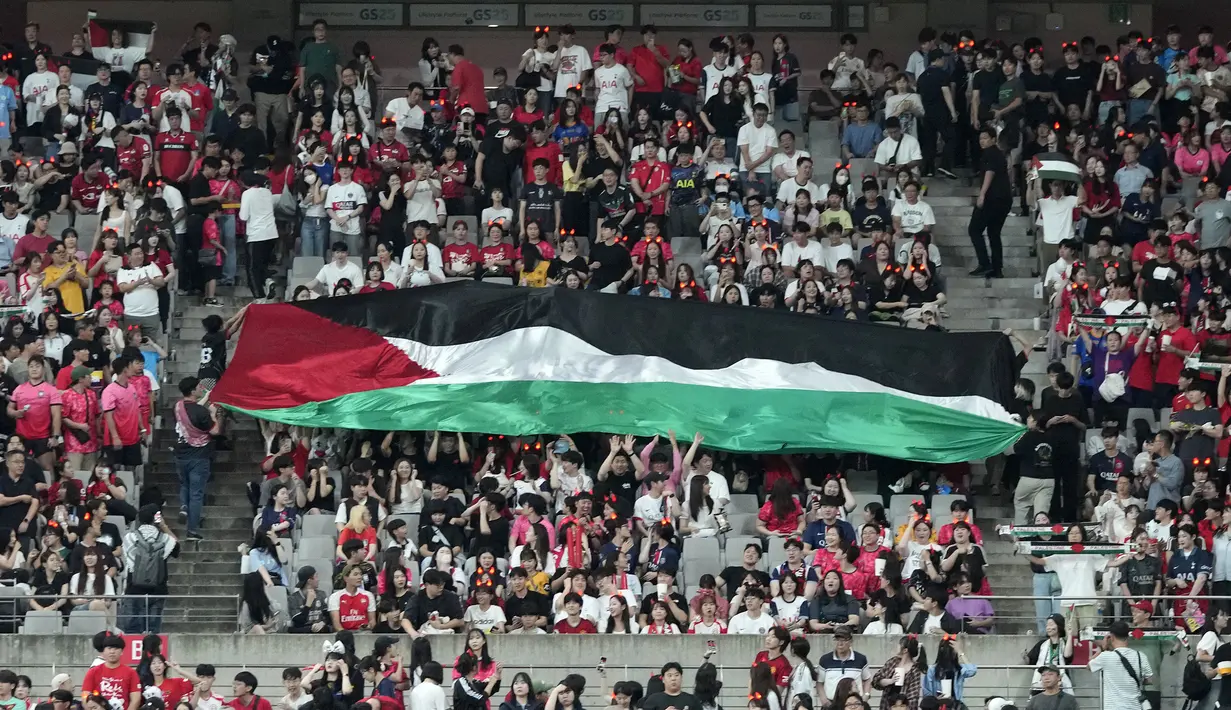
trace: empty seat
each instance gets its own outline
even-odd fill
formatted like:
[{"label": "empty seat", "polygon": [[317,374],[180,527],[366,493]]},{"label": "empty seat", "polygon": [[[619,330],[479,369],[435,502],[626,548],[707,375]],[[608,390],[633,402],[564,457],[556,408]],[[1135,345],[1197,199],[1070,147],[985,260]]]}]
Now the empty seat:
[{"label": "empty seat", "polygon": [[300,277],[310,281],[317,274],[324,264],[322,257],[299,256],[294,258],[291,274],[294,277]]},{"label": "empty seat", "polygon": [[[858,513],[862,511],[866,505],[873,502],[883,504],[883,498],[880,494],[874,493],[855,493],[853,495],[856,506],[852,513]],[[858,515],[851,515],[847,517],[854,517],[858,519]]]},{"label": "empty seat", "polygon": [[299,518],[302,524],[301,534],[301,538],[316,537],[327,537],[334,538],[338,535],[334,515],[319,514],[321,515],[304,515]]},{"label": "empty seat", "polygon": [[687,567],[686,579],[688,583],[692,583],[700,579],[701,575],[708,573],[717,576],[723,568],[719,541],[715,536],[706,538],[687,538],[684,542],[683,553],[681,557],[681,568]]},{"label": "empty seat", "polygon": [[764,555],[764,563],[767,568],[772,569],[786,561],[785,540],[778,538],[772,538],[767,546]]},{"label": "empty seat", "polygon": [[296,559],[302,558],[307,559],[328,559],[332,560],[335,556],[337,545],[333,537],[316,536],[310,537],[306,536],[300,540],[299,546],[295,553]]},{"label": "empty seat", "polygon": [[1139,419],[1143,419],[1149,423],[1151,430],[1157,430],[1158,426],[1158,421],[1155,417],[1152,409],[1148,408],[1129,408],[1127,415],[1127,424],[1130,431],[1135,421]]},{"label": "empty seat", "polygon": [[728,505],[726,509],[728,513],[757,513],[759,509],[758,497],[754,494],[732,494]]},{"label": "empty seat", "polygon": [[730,533],[734,535],[757,535],[756,527],[757,517],[756,513],[728,513],[727,517],[728,523],[731,527]]},{"label": "empty seat", "polygon": [[107,617],[105,611],[95,611],[81,608],[75,610],[70,613],[65,633],[77,635],[93,635],[107,629]]},{"label": "empty seat", "polygon": [[26,613],[24,624],[21,629],[21,633],[31,635],[60,635],[63,631],[63,616],[59,610],[31,610]]}]

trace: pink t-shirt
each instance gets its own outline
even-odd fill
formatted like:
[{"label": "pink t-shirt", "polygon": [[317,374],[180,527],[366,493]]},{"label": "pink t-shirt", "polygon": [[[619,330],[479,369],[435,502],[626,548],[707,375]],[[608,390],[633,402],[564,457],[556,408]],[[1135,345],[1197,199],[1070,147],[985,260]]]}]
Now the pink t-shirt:
[{"label": "pink t-shirt", "polygon": [[[117,382],[113,382],[104,389],[101,403],[103,412],[111,412],[115,420],[116,430],[122,445],[129,446],[139,442],[141,429],[139,396],[136,387],[130,382],[128,386],[121,385]],[[111,445],[112,440],[110,427],[104,427],[104,444]]]},{"label": "pink t-shirt", "polygon": [[[525,544],[525,537],[532,524],[525,515],[516,516],[510,530],[510,535],[518,545]],[[542,518],[539,522],[546,530],[549,540],[549,547],[555,547],[555,531],[553,526],[546,518]]]},{"label": "pink t-shirt", "polygon": [[62,402],[60,392],[50,383],[45,381],[37,385],[27,382],[20,385],[14,390],[13,398],[14,406],[19,410],[26,409],[25,415],[17,420],[16,433],[24,439],[44,439],[51,436],[51,406],[60,406]]},{"label": "pink t-shirt", "polygon": [[1201,176],[1209,169],[1211,160],[1210,152],[1204,148],[1199,149],[1196,153],[1192,153],[1184,146],[1175,151],[1174,160],[1178,168],[1184,173],[1190,176]]}]

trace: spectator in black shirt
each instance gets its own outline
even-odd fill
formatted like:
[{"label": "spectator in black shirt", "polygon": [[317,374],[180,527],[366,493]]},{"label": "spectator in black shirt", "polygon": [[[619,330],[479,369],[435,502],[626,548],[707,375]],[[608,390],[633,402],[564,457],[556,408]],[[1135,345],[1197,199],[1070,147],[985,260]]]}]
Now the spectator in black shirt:
[{"label": "spectator in black shirt", "polygon": [[[266,149],[265,136],[256,122],[256,107],[252,104],[244,104],[237,109],[238,124],[218,135],[223,138],[225,146],[231,150],[239,150],[242,154],[242,161],[243,169],[247,170],[252,169],[254,162],[264,154]],[[227,90],[229,94],[234,94],[233,90]]]},{"label": "spectator in black shirt", "polygon": [[294,83],[295,75],[295,62],[291,55],[292,48],[274,34],[268,38],[266,44],[254,50],[251,59],[251,71],[247,81],[256,109],[256,127],[263,132],[267,131],[272,121],[272,145],[282,145],[289,123],[287,97]]},{"label": "spectator in black shirt", "polygon": [[508,576],[509,594],[504,601],[504,609],[506,617],[509,621],[509,629],[513,631],[546,627],[549,611],[549,600],[547,595],[530,590],[527,586],[528,572],[519,566],[511,569]]},{"label": "spectator in black shirt", "polygon": [[924,110],[924,119],[919,126],[921,150],[923,155],[923,170],[925,175],[931,175],[936,169],[937,137],[943,141],[939,171],[944,176],[950,178],[958,177],[952,172],[956,133],[954,125],[959,117],[954,101],[951,84],[952,80],[950,73],[946,68],[946,56],[944,50],[934,49],[928,52],[929,66],[918,76],[916,84]]},{"label": "spectator in black shirt", "polygon": [[423,587],[407,606],[406,617],[417,630],[429,624],[434,633],[456,632],[463,627],[464,610],[456,593],[446,590],[453,583],[447,572],[430,568],[423,576]]},{"label": "spectator in black shirt", "polygon": [[1092,114],[1095,83],[1091,80],[1090,71],[1080,61],[1079,49],[1076,43],[1065,43],[1063,49],[1063,57],[1065,65],[1054,72],[1052,78],[1056,105],[1063,111],[1070,105],[1075,105],[1081,110],[1081,116],[1084,121],[1090,121]]},{"label": "spectator in black shirt", "polygon": [[1118,449],[1119,430],[1114,426],[1105,426],[1101,433],[1104,450],[1090,456],[1086,483],[1087,491],[1095,500],[1096,504],[1100,496],[1107,491],[1114,492],[1118,478],[1125,474],[1131,475],[1133,468],[1133,459]]},{"label": "spectator in black shirt", "polygon": [[591,247],[589,267],[591,275],[588,287],[592,290],[611,290],[631,280],[636,273],[628,250],[620,238],[620,223],[615,219],[609,219],[600,226],[600,241]]},{"label": "spectator in black shirt", "polygon": [[651,695],[644,700],[641,706],[642,710],[668,710],[672,708],[676,710],[701,710],[702,706],[700,701],[696,696],[682,691],[683,674],[681,665],[677,662],[671,661],[662,667],[660,676],[663,684],[663,690]]},{"label": "spectator in black shirt", "polygon": [[211,156],[202,158],[200,170],[189,180],[187,189],[190,206],[189,213],[208,218],[210,212],[217,209],[217,205],[221,203],[221,195],[213,195],[210,186],[210,180],[214,179],[221,165],[219,158]]},{"label": "spectator in black shirt", "polygon": [[[978,261],[978,266],[969,273],[973,276],[1003,277],[1001,231],[1012,205],[1012,196],[1009,184],[1007,160],[997,144],[996,130],[986,125],[979,133],[981,153],[979,161],[980,190],[968,230]],[[983,235],[985,231],[990,249],[990,259]]]},{"label": "spectator in black shirt", "polygon": [[86,88],[85,95],[89,96],[96,93],[102,97],[102,107],[105,112],[111,113],[113,117],[119,120],[123,106],[123,93],[121,87],[112,82],[111,66],[105,62],[101,62],[96,69],[97,81]]},{"label": "spectator in black shirt", "polygon": [[34,520],[39,508],[39,496],[35,483],[23,475],[25,468],[25,452],[20,450],[10,450],[5,455],[6,472],[0,479],[0,527],[15,531],[20,539],[34,540],[35,535]]},{"label": "spectator in black shirt", "polygon": [[484,191],[485,200],[490,203],[491,190],[499,187],[505,196],[517,194],[512,190],[514,172],[523,162],[522,145],[525,139],[524,129],[519,125],[504,127],[490,126],[477,156],[474,169],[475,179],[474,188]]},{"label": "spectator in black shirt", "polygon": [[1052,508],[1058,508],[1058,520],[1076,520],[1082,494],[1081,489],[1080,455],[1086,429],[1089,425],[1087,410],[1083,400],[1076,392],[1075,379],[1072,373],[1062,372],[1056,376],[1057,395],[1049,400],[1040,408],[1037,417],[1045,431],[1053,452],[1053,464],[1059,489],[1059,500]]}]

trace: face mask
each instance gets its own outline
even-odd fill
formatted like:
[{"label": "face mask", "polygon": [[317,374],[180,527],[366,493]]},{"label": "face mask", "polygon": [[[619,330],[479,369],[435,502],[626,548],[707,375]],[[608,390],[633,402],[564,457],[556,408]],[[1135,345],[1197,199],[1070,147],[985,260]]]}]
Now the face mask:
[{"label": "face mask", "polygon": [[308,172],[304,178],[306,184],[310,185],[315,184],[317,179],[317,175],[313,172]]}]

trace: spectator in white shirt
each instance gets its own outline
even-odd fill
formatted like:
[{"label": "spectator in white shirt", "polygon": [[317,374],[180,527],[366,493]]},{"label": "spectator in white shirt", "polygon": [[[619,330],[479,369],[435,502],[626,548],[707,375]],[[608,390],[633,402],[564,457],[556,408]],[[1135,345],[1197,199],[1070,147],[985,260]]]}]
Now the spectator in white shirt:
[{"label": "spectator in white shirt", "polygon": [[420,681],[410,692],[407,705],[417,710],[448,710],[448,704],[445,692],[441,686],[443,678],[443,671],[441,665],[434,661],[428,661],[419,668]]},{"label": "spectator in white shirt", "polygon": [[775,626],[775,620],[764,608],[765,593],[759,586],[741,586],[732,600],[730,607],[732,611],[739,609],[741,600],[746,610],[733,615],[728,625],[728,634],[750,634],[763,635]]},{"label": "spectator in white shirt", "polygon": [[900,119],[894,115],[885,120],[885,138],[878,144],[874,159],[881,175],[896,176],[901,168],[915,172],[922,163],[921,147],[917,139],[903,132]]},{"label": "spectator in white shirt", "polygon": [[[778,148],[778,136],[773,127],[767,123],[769,108],[765,103],[756,103],[753,108],[753,117],[751,122],[745,124],[739,128],[737,143],[740,154],[740,180],[746,184],[751,180],[767,183],[771,174],[771,161]],[[763,195],[768,192],[768,184],[759,189]]]},{"label": "spectator in white shirt", "polygon": [[309,291],[314,291],[323,286],[327,295],[332,295],[337,283],[343,279],[348,279],[353,286],[363,284],[363,275],[358,265],[349,261],[349,254],[346,242],[338,241],[332,245],[333,260],[322,267],[313,280],[306,285]]},{"label": "spectator in white shirt", "polygon": [[793,240],[784,244],[781,262],[784,274],[788,278],[794,278],[800,264],[805,261],[814,265],[822,264],[824,260],[823,249],[819,243],[809,238],[810,227],[805,221],[797,221],[793,228]]},{"label": "spectator in white shirt", "polygon": [[856,82],[860,74],[865,71],[864,61],[855,54],[857,47],[857,38],[852,34],[847,33],[841,37],[841,52],[829,62],[828,69],[834,72],[835,77],[832,88],[835,92],[850,92],[857,88]]},{"label": "spectator in white shirt", "polygon": [[397,98],[388,102],[385,111],[385,117],[394,119],[397,129],[397,139],[404,143],[410,143],[410,138],[422,130],[424,125],[425,113],[421,105],[424,93],[423,86],[418,82],[412,82],[408,85],[406,96]]}]

